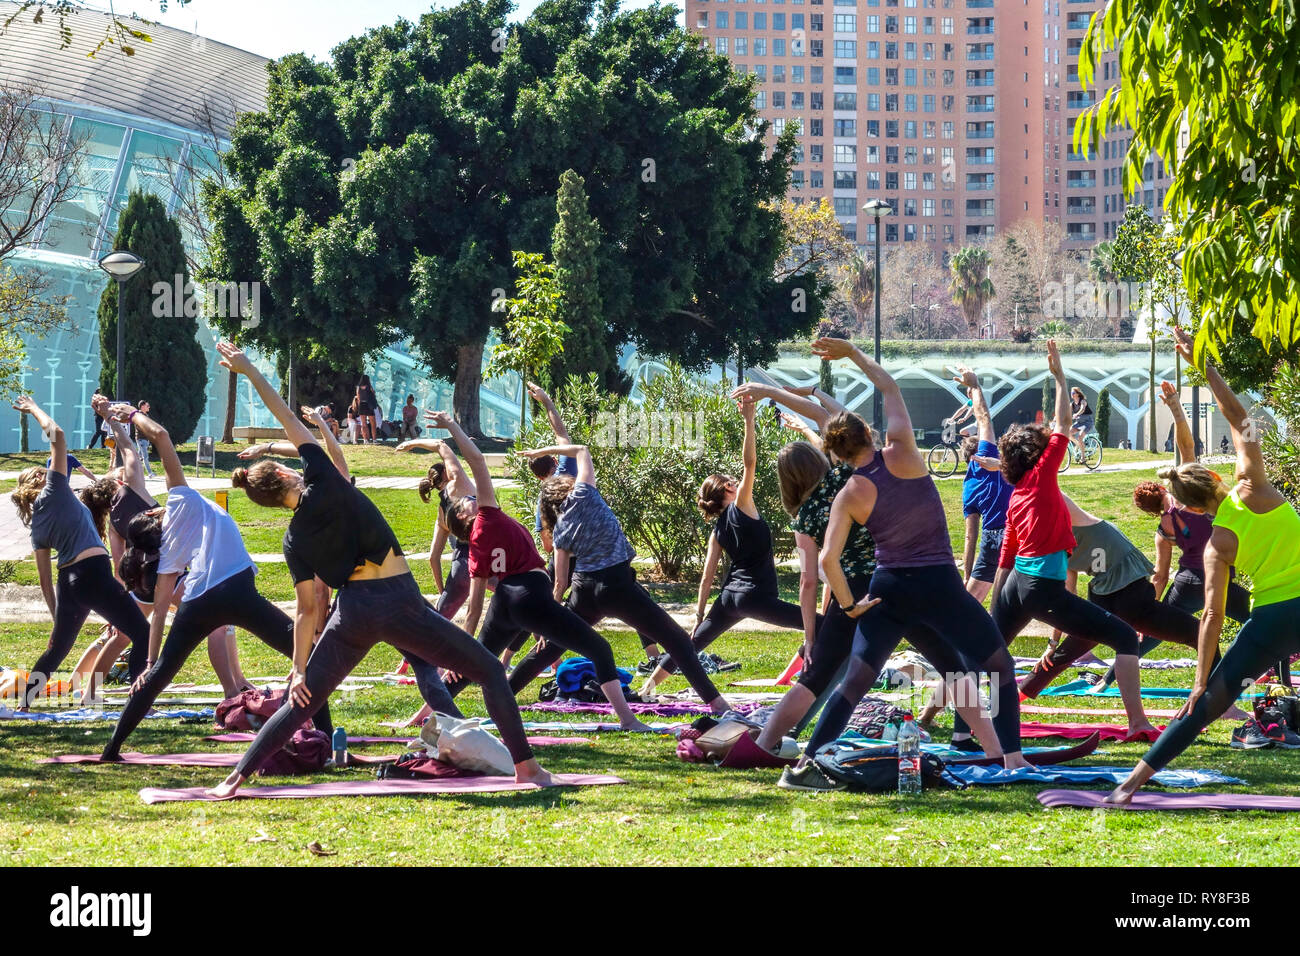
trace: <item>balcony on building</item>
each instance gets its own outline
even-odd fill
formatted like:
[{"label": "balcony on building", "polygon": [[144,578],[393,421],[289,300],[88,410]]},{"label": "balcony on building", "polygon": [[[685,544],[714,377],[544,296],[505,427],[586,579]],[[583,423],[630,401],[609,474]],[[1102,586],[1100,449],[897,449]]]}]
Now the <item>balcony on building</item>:
[{"label": "balcony on building", "polygon": [[1091,171],[1069,171],[1067,175],[1067,180],[1066,185],[1068,189],[1091,189],[1096,187],[1097,182],[1095,172]]},{"label": "balcony on building", "polygon": [[980,96],[966,96],[966,113],[994,112],[995,108],[995,98],[992,94]]},{"label": "balcony on building", "polygon": [[967,147],[965,154],[965,162],[969,165],[993,165],[995,161],[995,151],[993,147],[980,148],[974,147]]},{"label": "balcony on building", "polygon": [[994,20],[990,17],[968,17],[966,31],[967,35],[992,35],[994,32]]},{"label": "balcony on building", "polygon": [[991,41],[982,43],[968,43],[966,46],[966,57],[968,61],[992,61],[994,58],[994,45]]},{"label": "balcony on building", "polygon": [[1067,201],[1066,211],[1068,215],[1090,215],[1096,213],[1096,201],[1095,197],[1070,197]]},{"label": "balcony on building", "polygon": [[1082,13],[1068,13],[1066,20],[1066,29],[1071,31],[1084,30],[1088,28],[1092,15],[1089,11]]},{"label": "balcony on building", "polygon": [[966,122],[965,134],[967,139],[995,139],[994,121],[986,121],[984,122]]},{"label": "balcony on building", "polygon": [[983,70],[966,70],[966,87],[991,87],[995,85],[994,72],[993,68]]},{"label": "balcony on building", "polygon": [[968,217],[991,217],[995,215],[995,209],[996,207],[994,199],[967,199],[965,203],[965,212]]},{"label": "balcony on building", "polygon": [[1097,237],[1097,228],[1095,223],[1091,222],[1069,222],[1067,225],[1067,236],[1069,240],[1076,241],[1095,241]]},{"label": "balcony on building", "polygon": [[966,191],[990,191],[995,189],[995,173],[966,173]]}]

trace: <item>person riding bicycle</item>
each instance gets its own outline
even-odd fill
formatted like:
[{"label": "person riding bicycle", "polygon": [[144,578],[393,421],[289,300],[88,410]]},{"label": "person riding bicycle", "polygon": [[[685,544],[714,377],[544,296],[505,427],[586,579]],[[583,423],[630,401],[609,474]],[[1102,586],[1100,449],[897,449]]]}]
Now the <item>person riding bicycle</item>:
[{"label": "person riding bicycle", "polygon": [[1070,431],[1071,440],[1077,448],[1081,460],[1084,456],[1084,439],[1094,426],[1094,414],[1083,393],[1078,387],[1072,387],[1071,392],[1072,424]]},{"label": "person riding bicycle", "polygon": [[960,427],[961,423],[971,418],[974,412],[971,390],[966,390],[967,397],[964,403],[948,418],[943,420],[943,442],[949,444],[959,444],[958,437],[963,436],[975,435],[978,426],[976,422],[972,421],[967,425]]}]

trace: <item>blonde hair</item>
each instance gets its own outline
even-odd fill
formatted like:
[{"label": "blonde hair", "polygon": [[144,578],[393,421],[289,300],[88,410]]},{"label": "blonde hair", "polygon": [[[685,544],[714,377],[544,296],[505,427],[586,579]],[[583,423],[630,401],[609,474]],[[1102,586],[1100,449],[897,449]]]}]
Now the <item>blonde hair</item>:
[{"label": "blonde hair", "polygon": [[18,478],[16,489],[11,493],[11,499],[17,510],[24,526],[31,527],[33,503],[45,487],[47,470],[44,466],[33,466],[23,471]]},{"label": "blonde hair", "polygon": [[1189,462],[1179,466],[1160,469],[1157,473],[1158,477],[1168,482],[1170,491],[1178,502],[1187,507],[1208,510],[1214,508],[1228,493],[1221,478],[1218,474],[1200,463]]},{"label": "blonde hair", "polygon": [[824,449],[841,461],[850,461],[862,453],[875,447],[874,435],[864,420],[859,416],[851,412],[840,412],[829,419],[822,431],[822,438]]},{"label": "blonde hair", "polygon": [[784,446],[777,455],[777,473],[783,508],[792,516],[797,514],[799,509],[830,469],[829,461],[821,451],[807,441],[795,441]]}]

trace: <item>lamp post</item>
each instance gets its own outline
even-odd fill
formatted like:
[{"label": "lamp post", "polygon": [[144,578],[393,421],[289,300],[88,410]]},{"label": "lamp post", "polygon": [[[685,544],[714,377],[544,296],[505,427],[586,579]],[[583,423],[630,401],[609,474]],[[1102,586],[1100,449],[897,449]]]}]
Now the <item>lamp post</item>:
[{"label": "lamp post", "polygon": [[124,330],[125,316],[123,292],[123,286],[143,268],[145,261],[128,250],[117,250],[106,255],[99,260],[98,267],[118,283],[118,311],[116,337],[116,397],[118,401],[126,401],[124,365],[124,351],[125,341]]},{"label": "lamp post", "polygon": [[[881,220],[892,212],[891,207],[882,199],[871,199],[862,208],[875,219],[874,236],[874,252],[875,256],[874,275],[874,360],[879,366],[881,358],[881,304],[882,290],[881,245]],[[883,431],[881,400],[879,390],[873,387],[873,427],[878,434]]]}]

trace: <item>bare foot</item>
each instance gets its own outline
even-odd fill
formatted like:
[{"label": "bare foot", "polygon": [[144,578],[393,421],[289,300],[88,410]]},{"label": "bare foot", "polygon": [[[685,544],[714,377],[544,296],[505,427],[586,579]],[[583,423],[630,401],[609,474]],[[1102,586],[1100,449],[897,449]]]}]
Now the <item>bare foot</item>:
[{"label": "bare foot", "polygon": [[1103,800],[1103,805],[1119,807],[1126,807],[1130,804],[1132,796],[1132,792],[1126,791],[1122,785],[1113,791]]},{"label": "bare foot", "polygon": [[219,800],[226,800],[234,798],[240,785],[244,782],[244,777],[237,772],[234,772],[216,787],[205,790],[205,796]]},{"label": "bare foot", "polygon": [[1030,768],[1034,767],[1024,756],[1022,752],[1018,752],[1013,754],[1007,754],[1003,755],[1003,767],[1007,770],[1013,770]]},{"label": "bare foot", "polygon": [[645,733],[655,733],[655,729],[633,718],[628,721],[620,721],[620,730],[628,732]]},{"label": "bare foot", "polygon": [[529,783],[544,788],[549,787],[562,786],[563,784],[547,771],[539,767],[534,770],[528,771],[517,769],[516,774],[516,783]]},{"label": "bare foot", "polygon": [[1128,730],[1126,741],[1127,743],[1136,739],[1141,735],[1148,734],[1158,736],[1159,732],[1153,725],[1146,721],[1139,724],[1130,724]]}]

